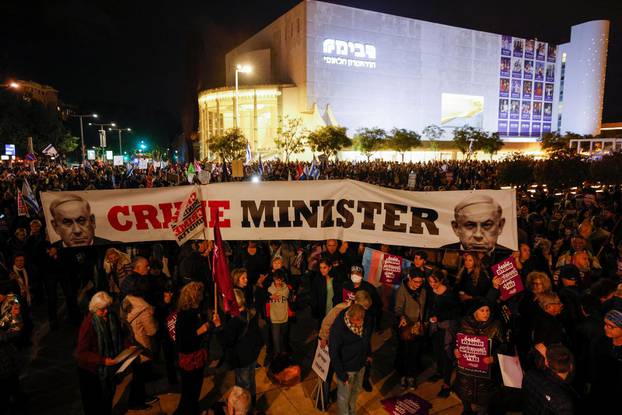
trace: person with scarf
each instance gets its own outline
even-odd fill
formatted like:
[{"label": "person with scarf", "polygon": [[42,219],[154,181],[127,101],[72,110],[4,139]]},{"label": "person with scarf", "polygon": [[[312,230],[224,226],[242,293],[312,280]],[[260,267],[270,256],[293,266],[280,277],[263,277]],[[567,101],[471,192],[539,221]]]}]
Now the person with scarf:
[{"label": "person with scarf", "polygon": [[79,330],[76,353],[80,391],[85,415],[106,415],[112,413],[112,403],[115,390],[113,379],[117,363],[114,359],[124,348],[127,344],[120,319],[112,310],[112,299],[106,292],[100,291],[93,296],[89,304],[89,312],[84,318]]},{"label": "person with scarf", "polygon": [[[503,343],[502,327],[499,320],[492,318],[490,305],[485,298],[479,297],[472,299],[469,314],[463,318],[458,329],[458,333],[470,335],[486,336],[491,342],[489,356],[483,358],[483,362],[491,366],[488,374],[480,375],[458,368],[454,386],[454,390],[463,403],[463,415],[474,415],[472,404],[487,407],[500,382],[500,376],[498,366],[495,361],[495,357]],[[457,359],[461,359],[461,352],[455,347],[454,354]]]},{"label": "person with scarf", "polygon": [[427,298],[426,291],[423,287],[425,280],[425,273],[414,267],[409,270],[407,277],[402,282],[397,291],[394,310],[397,321],[399,335],[398,346],[395,362],[396,371],[401,375],[400,385],[404,388],[408,387],[412,388],[416,387],[415,378],[421,370],[421,357],[424,341],[424,316]]},{"label": "person with scarf", "polygon": [[329,338],[329,352],[332,365],[337,378],[338,388],[337,394],[338,414],[343,415],[354,415],[356,411],[356,401],[363,383],[365,364],[371,361],[371,337],[373,329],[372,319],[367,316],[364,307],[358,304],[353,304],[348,308],[340,313],[331,327]]},{"label": "person with scarf", "polygon": [[368,311],[369,311],[370,316],[374,318],[374,327],[379,330],[382,319],[383,304],[377,289],[370,283],[364,280],[364,271],[362,267],[356,265],[351,267],[349,280],[344,282],[342,290],[342,301],[354,300],[355,293],[361,290],[366,291],[370,296],[372,300],[372,304]]}]

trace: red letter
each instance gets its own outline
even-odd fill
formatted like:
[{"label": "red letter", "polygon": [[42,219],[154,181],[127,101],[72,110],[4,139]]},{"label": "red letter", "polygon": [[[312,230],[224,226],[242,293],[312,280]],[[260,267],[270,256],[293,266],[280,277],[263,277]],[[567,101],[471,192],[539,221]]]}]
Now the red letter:
[{"label": "red letter", "polygon": [[226,200],[222,201],[217,201],[211,200],[207,202],[210,209],[210,216],[209,227],[214,227],[216,219],[218,219],[220,228],[231,228],[231,223],[230,219],[225,219],[221,221],[220,218],[224,217],[224,210],[230,210],[230,201]]},{"label": "red letter", "polygon": [[[174,204],[168,203],[159,204],[159,208],[161,209],[163,216],[162,228],[168,228],[171,222],[176,221],[182,202],[175,202]],[[173,205],[175,208],[175,214],[173,214],[172,209]]]},{"label": "red letter", "polygon": [[162,226],[157,218],[158,210],[152,205],[135,205],[131,207],[137,221],[136,228],[138,230],[145,230],[150,229],[146,222],[149,221],[153,229],[160,229]]},{"label": "red letter", "polygon": [[124,225],[120,223],[118,216],[119,214],[123,214],[125,217],[129,216],[129,206],[113,206],[109,211],[107,217],[110,224],[115,230],[124,232],[130,230],[134,222],[127,220]]}]

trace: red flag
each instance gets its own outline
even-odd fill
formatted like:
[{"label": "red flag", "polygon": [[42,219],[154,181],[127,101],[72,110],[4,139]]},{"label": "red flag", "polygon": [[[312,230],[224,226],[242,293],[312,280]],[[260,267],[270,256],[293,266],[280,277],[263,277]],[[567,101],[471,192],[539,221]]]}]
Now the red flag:
[{"label": "red flag", "polygon": [[222,246],[222,238],[218,222],[217,220],[214,226],[214,239],[215,243],[213,253],[213,273],[214,281],[223,300],[224,310],[227,313],[233,316],[238,316],[240,312],[234,295],[232,282],[230,276],[228,263]]}]

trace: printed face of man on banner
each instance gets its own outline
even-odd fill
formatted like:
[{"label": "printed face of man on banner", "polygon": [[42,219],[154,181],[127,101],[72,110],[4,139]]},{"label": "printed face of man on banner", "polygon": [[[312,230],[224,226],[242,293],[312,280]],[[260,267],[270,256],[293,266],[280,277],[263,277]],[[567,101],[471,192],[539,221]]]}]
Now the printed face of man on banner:
[{"label": "printed face of man on banner", "polygon": [[459,244],[462,249],[469,250],[484,250],[489,252],[494,250],[497,246],[498,237],[502,233],[505,222],[501,206],[492,197],[483,195],[475,195],[467,198],[454,207],[454,219],[452,222],[452,228],[460,240]]},{"label": "printed face of man on banner", "polygon": [[92,245],[97,242],[104,243],[109,241],[94,237],[96,228],[95,217],[91,212],[89,203],[77,195],[67,195],[52,202],[49,209],[52,217],[51,223],[54,230],[62,240],[53,244],[55,245],[69,247],[87,246]]}]

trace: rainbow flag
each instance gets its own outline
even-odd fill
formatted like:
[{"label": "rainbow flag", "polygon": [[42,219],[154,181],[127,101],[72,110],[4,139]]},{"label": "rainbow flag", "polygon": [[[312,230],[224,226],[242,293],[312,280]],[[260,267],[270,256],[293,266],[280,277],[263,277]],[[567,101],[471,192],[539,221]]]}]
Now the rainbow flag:
[{"label": "rainbow flag", "polygon": [[409,269],[411,265],[411,261],[402,257],[366,247],[364,253],[362,263],[365,275],[365,279],[372,284],[377,286],[382,284],[389,285],[399,285],[401,282],[402,275],[405,270]]}]

